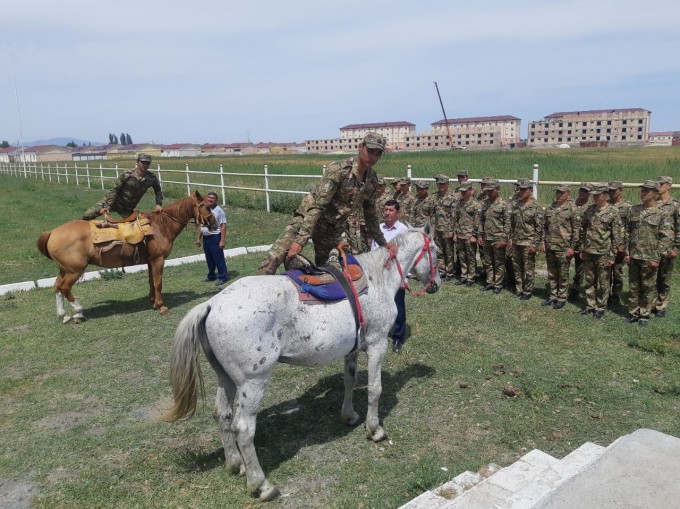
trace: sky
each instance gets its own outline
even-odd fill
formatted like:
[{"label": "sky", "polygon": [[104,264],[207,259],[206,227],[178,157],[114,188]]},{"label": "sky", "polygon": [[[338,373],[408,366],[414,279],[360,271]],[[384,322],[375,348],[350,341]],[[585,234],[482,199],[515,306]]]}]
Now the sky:
[{"label": "sky", "polygon": [[339,129],[347,124],[402,121],[414,122],[417,132],[430,131],[430,124],[444,118],[434,85],[437,81],[448,118],[513,115],[522,119],[521,135],[526,137],[528,123],[556,112],[641,107],[651,111],[651,131],[680,130],[680,3],[676,0],[484,0],[348,0],[332,2],[305,0],[191,0],[117,0],[105,3],[88,0],[24,0],[5,3],[0,11],[0,138],[11,142],[64,137],[107,143],[109,133],[129,133],[134,143],[302,142],[308,139],[339,138]]}]

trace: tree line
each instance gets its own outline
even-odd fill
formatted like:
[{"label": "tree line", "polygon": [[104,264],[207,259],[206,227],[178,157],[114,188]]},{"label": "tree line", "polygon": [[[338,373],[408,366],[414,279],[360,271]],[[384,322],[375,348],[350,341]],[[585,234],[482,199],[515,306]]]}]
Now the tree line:
[{"label": "tree line", "polygon": [[109,144],[131,145],[133,142],[131,137],[128,133],[122,132],[119,139],[114,133],[109,133]]}]

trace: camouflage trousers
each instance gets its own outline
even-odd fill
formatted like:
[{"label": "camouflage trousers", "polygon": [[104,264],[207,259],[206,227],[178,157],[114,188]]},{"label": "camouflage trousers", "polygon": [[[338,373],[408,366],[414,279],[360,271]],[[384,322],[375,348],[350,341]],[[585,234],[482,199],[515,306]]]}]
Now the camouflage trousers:
[{"label": "camouflage trousers", "polygon": [[585,259],[583,265],[584,285],[586,301],[586,309],[597,311],[605,311],[610,291],[610,287],[611,267],[607,265],[612,258],[608,255],[601,255],[585,253]]},{"label": "camouflage trousers", "polygon": [[558,302],[566,302],[568,296],[569,282],[569,272],[571,261],[571,257],[567,257],[565,251],[557,251],[548,249],[545,251],[550,294],[548,299]]},{"label": "camouflage trousers", "polygon": [[486,280],[487,284],[499,289],[502,288],[505,275],[505,260],[507,251],[507,247],[498,247],[497,244],[488,242],[479,247],[482,254],[482,261],[486,274]]},{"label": "camouflage trousers", "polygon": [[513,261],[512,250],[507,248],[505,250],[505,282],[508,288],[512,290],[516,286],[515,279],[515,275]]},{"label": "camouflage trousers", "polygon": [[611,296],[619,299],[620,301],[623,291],[623,269],[626,264],[622,262],[620,263],[616,262],[611,269],[611,281],[612,285],[611,290]]},{"label": "camouflage trousers", "polygon": [[513,245],[512,252],[513,266],[515,277],[516,290],[517,294],[524,294],[531,295],[534,289],[535,271],[535,250],[532,254],[528,251],[534,246],[525,246]]},{"label": "camouflage trousers", "polygon": [[657,268],[649,266],[649,262],[645,260],[631,259],[629,267],[629,291],[628,308],[631,316],[646,319],[650,317],[656,294]]},{"label": "camouflage trousers", "polygon": [[351,221],[347,221],[345,231],[350,247],[349,252],[353,254],[359,254],[367,252],[370,250],[370,245],[367,237],[365,225]]},{"label": "camouflage trousers", "polygon": [[574,257],[574,261],[575,271],[572,284],[572,290],[578,293],[580,293],[582,289],[583,281],[584,276],[583,261],[580,257],[580,253],[576,252]]},{"label": "camouflage trousers", "polygon": [[472,243],[468,240],[457,239],[456,248],[460,258],[461,268],[461,281],[474,281],[476,276],[476,257],[477,247],[476,243]]},{"label": "camouflage trousers", "polygon": [[[286,226],[281,234],[273,244],[264,260],[255,274],[262,275],[271,275],[275,274],[278,267],[283,263],[292,244],[299,235],[299,231],[303,221],[303,217],[296,217]],[[317,224],[312,233],[312,240],[314,244],[315,260],[316,265],[322,265],[328,261],[331,251],[336,247],[340,240],[343,233],[343,228],[333,225]]]},{"label": "camouflage trousers", "polygon": [[435,234],[435,244],[437,248],[437,261],[440,277],[453,277],[454,271],[454,263],[455,245],[452,239],[447,236],[444,232],[436,231]]},{"label": "camouflage trousers", "polygon": [[[101,216],[101,207],[97,206],[89,208],[80,219],[84,220],[92,220],[96,219]],[[135,211],[133,210],[126,211],[126,210],[121,211],[110,209],[111,212],[116,212],[123,218],[127,217]]]},{"label": "camouflage trousers", "polygon": [[654,308],[659,311],[665,311],[668,305],[670,293],[670,286],[671,278],[673,273],[675,258],[661,257],[656,280],[656,291],[657,295],[654,304]]}]

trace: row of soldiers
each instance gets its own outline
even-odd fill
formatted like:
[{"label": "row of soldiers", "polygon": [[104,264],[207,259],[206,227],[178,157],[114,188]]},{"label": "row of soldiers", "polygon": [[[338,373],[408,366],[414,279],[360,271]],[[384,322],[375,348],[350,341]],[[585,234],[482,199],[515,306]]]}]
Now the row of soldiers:
[{"label": "row of soldiers", "polygon": [[[481,290],[498,294],[510,282],[520,300],[530,300],[534,289],[536,252],[545,252],[549,282],[549,297],[541,303],[556,309],[562,309],[568,300],[576,300],[581,292],[585,293],[586,306],[579,313],[602,319],[608,304],[621,302],[624,264],[629,266],[629,322],[645,325],[653,312],[658,317],[666,316],[674,261],[680,247],[680,202],[670,196],[672,177],[664,176],[645,182],[640,189],[641,203],[634,206],[622,199],[623,185],[619,180],[606,183],[582,183],[574,200],[568,185],[555,187],[555,201],[548,207],[543,207],[533,197],[533,182],[520,178],[515,185],[515,194],[506,200],[500,197],[500,182],[488,176],[480,181],[481,193],[477,194],[466,170],[457,174],[458,184],[455,190],[449,189],[449,177],[441,174],[434,177],[437,193],[429,195],[429,185],[424,181],[415,181],[416,194],[410,192],[410,178],[394,180],[395,193],[387,193],[385,180],[380,177],[376,206],[379,213],[388,199],[400,201],[402,221],[418,228],[428,223],[433,227],[438,251],[438,265],[442,280],[451,281],[457,273],[461,276],[456,284],[472,286],[476,278],[478,249],[487,283]],[[363,233],[360,215],[351,214],[346,232],[354,252],[365,251],[369,244]],[[575,266],[575,274],[570,288],[569,273],[572,258]]]}]

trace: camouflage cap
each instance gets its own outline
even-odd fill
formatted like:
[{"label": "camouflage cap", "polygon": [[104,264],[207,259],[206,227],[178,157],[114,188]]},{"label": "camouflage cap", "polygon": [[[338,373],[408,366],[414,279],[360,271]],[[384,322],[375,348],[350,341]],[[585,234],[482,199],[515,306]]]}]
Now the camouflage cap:
[{"label": "camouflage cap", "polygon": [[557,186],[556,185],[555,190],[557,192],[570,192],[571,190],[569,185],[565,184],[561,184]]},{"label": "camouflage cap", "polygon": [[623,189],[623,182],[621,181],[610,181],[609,180],[608,185],[609,190],[614,190]]},{"label": "camouflage cap", "polygon": [[149,162],[149,164],[152,160],[151,156],[147,154],[140,153],[137,158],[138,161],[145,162]]},{"label": "camouflage cap", "polygon": [[403,178],[399,179],[400,184],[405,185],[410,185],[411,183],[411,179],[408,177],[401,177]]},{"label": "camouflage cap", "polygon": [[460,192],[464,192],[470,189],[472,189],[472,185],[467,183],[462,185],[461,185],[456,188],[456,191]]},{"label": "camouflage cap", "polygon": [[382,175],[378,175],[377,177],[377,181],[378,185],[386,185],[385,179]]},{"label": "camouflage cap", "polygon": [[500,187],[500,182],[496,179],[489,177],[486,180],[485,184],[486,186],[484,191],[491,191],[495,189],[499,189]]},{"label": "camouflage cap", "polygon": [[439,174],[434,177],[436,184],[442,184],[449,183],[449,178],[447,175],[441,174]]},{"label": "camouflage cap", "polygon": [[395,187],[400,184],[400,179],[396,178],[398,179],[394,179],[390,182],[390,186],[391,185]]},{"label": "camouflage cap", "polygon": [[379,149],[384,151],[387,141],[385,137],[377,133],[373,132],[368,132],[363,139],[363,144],[367,147],[373,149]]},{"label": "camouflage cap", "polygon": [[516,185],[520,188],[532,188],[533,186],[532,182],[529,179],[525,178],[520,178],[519,180],[518,178]]},{"label": "camouflage cap", "polygon": [[480,181],[480,185],[488,185],[489,181],[494,180],[492,177],[483,177]]},{"label": "camouflage cap", "polygon": [[608,184],[604,183],[593,183],[590,188],[590,193],[592,194],[596,194],[607,193],[609,189],[609,188]]},{"label": "camouflage cap", "polygon": [[674,182],[673,181],[672,177],[668,176],[657,176],[656,181],[660,183],[658,184],[671,184]]},{"label": "camouflage cap", "polygon": [[416,180],[415,183],[416,188],[420,189],[424,189],[429,188],[429,184],[427,181],[423,180]]},{"label": "camouflage cap", "polygon": [[584,190],[588,192],[590,192],[590,191],[592,184],[585,182],[581,182],[581,183],[579,186],[579,190]]},{"label": "camouflage cap", "polygon": [[648,189],[652,189],[658,192],[659,191],[660,183],[658,179],[656,180],[647,180],[642,184],[638,187]]},{"label": "camouflage cap", "polygon": [[468,170],[459,170],[457,173],[457,177],[462,177],[460,176],[469,177],[469,175]]}]

